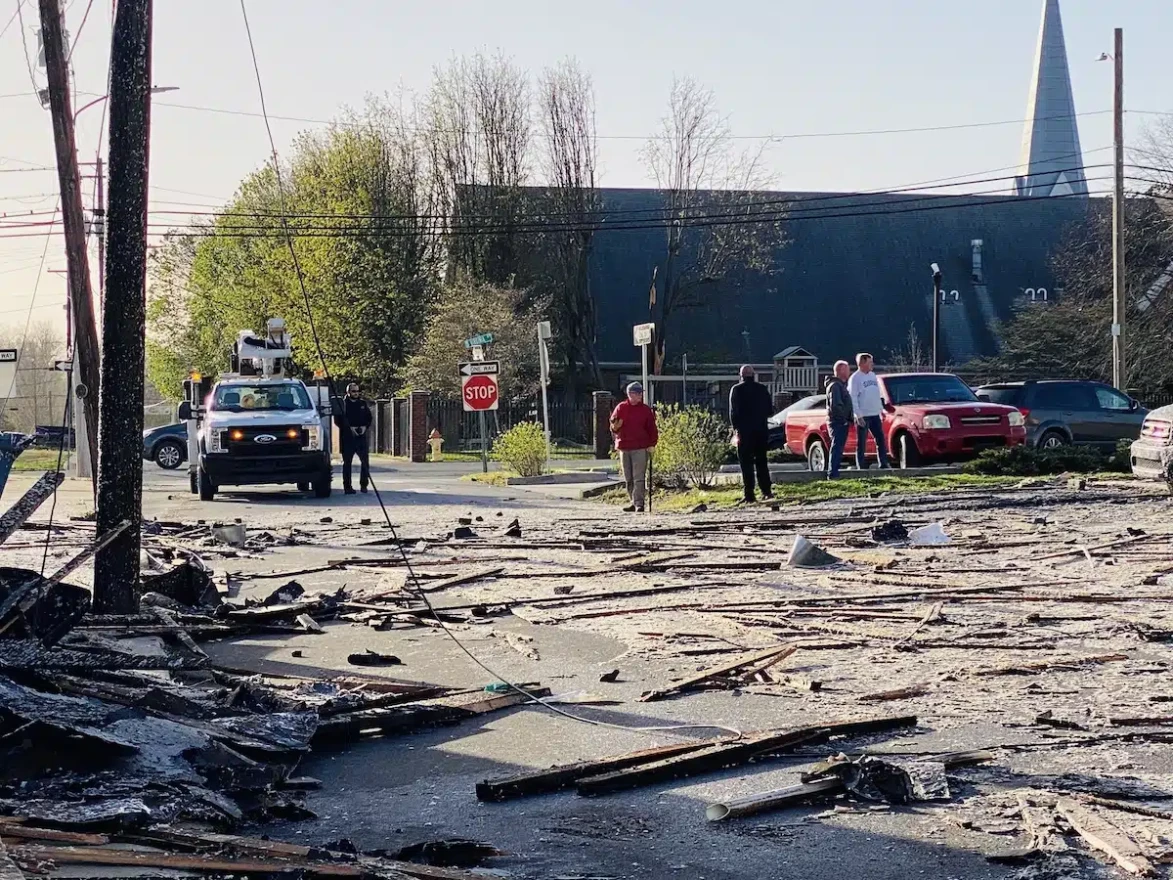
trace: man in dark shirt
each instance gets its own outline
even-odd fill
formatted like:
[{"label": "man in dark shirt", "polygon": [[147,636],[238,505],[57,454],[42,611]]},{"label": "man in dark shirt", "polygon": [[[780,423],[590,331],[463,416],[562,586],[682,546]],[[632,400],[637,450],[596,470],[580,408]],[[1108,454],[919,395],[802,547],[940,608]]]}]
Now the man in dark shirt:
[{"label": "man in dark shirt", "polygon": [[340,442],[343,459],[343,481],[345,494],[355,494],[352,479],[353,458],[357,455],[360,462],[360,491],[367,494],[370,481],[369,462],[368,432],[373,420],[369,404],[361,397],[361,387],[355,382],[348,385],[346,396],[336,410],[335,420],[340,432]]},{"label": "man in dark shirt", "polygon": [[767,388],[756,381],[754,368],[750,365],[743,365],[740,371],[740,381],[730,392],[730,421],[737,435],[738,457],[742,473],[744,490],[744,503],[755,502],[755,473],[763,499],[773,499],[767,455],[768,437],[768,420],[773,413],[772,398]]},{"label": "man in dark shirt", "polygon": [[827,384],[826,403],[829,432],[831,436],[831,446],[827,463],[827,475],[830,480],[839,478],[841,460],[844,452],[849,430],[854,421],[854,409],[847,383],[851,373],[850,365],[844,359],[835,363],[833,376]]}]

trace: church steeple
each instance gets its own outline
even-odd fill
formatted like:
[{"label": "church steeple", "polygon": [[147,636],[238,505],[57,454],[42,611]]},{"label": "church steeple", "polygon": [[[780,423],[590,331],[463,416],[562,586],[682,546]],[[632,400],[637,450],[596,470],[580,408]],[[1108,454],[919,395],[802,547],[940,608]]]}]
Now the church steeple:
[{"label": "church steeple", "polygon": [[1088,191],[1079,136],[1060,10],[1059,0],[1045,0],[1024,132],[1021,165],[1014,189],[1019,196],[1087,195]]}]

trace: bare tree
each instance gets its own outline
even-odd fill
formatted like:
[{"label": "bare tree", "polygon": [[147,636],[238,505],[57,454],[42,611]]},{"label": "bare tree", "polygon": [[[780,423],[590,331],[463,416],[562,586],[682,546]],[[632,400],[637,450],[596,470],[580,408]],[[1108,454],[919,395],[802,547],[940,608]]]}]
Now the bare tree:
[{"label": "bare tree", "polygon": [[597,388],[603,386],[596,349],[596,310],[589,277],[589,263],[594,235],[598,227],[599,196],[596,188],[597,152],[594,93],[590,77],[572,60],[568,59],[543,72],[538,82],[538,105],[544,142],[543,159],[548,188],[546,202],[550,208],[551,232],[545,236],[546,268],[555,287],[551,302],[557,345],[565,364],[565,384],[568,399],[574,399],[578,364],[586,365]]},{"label": "bare tree", "polygon": [[62,423],[66,398],[66,375],[54,369],[54,362],[64,357],[64,339],[59,330],[49,321],[31,325],[27,333],[22,333],[23,327],[0,329],[0,347],[20,347],[20,353],[12,399],[0,399],[8,408],[0,421],[6,429],[29,433],[35,431],[37,425],[58,425]]},{"label": "bare tree", "polygon": [[930,364],[930,360],[924,344],[916,329],[915,325],[910,325],[903,348],[890,352],[886,360],[889,367],[894,370],[904,370],[915,372],[927,368]]},{"label": "bare tree", "polygon": [[736,154],[726,120],[719,114],[713,93],[689,78],[674,80],[667,114],[644,148],[644,160],[665,201],[666,245],[658,289],[654,285],[650,303],[651,318],[656,324],[655,373],[662,373],[672,321],[680,310],[704,304],[718,289],[728,294],[747,272],[771,273],[775,251],[785,242],[783,204],[762,195],[770,182],[761,162],[765,145]]},{"label": "bare tree", "polygon": [[529,85],[526,74],[502,56],[475,55],[472,59],[454,59],[446,68],[437,70],[423,111],[433,184],[448,240],[449,273],[461,272],[496,283],[505,283],[518,271],[520,245],[518,228],[525,207],[519,188],[528,181],[530,144]]}]

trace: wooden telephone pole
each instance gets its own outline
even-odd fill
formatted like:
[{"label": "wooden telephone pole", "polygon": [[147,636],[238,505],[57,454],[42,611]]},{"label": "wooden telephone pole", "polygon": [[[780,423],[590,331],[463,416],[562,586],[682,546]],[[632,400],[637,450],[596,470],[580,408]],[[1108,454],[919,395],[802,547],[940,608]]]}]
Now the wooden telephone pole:
[{"label": "wooden telephone pole", "polygon": [[100,538],[128,520],[132,525],[95,554],[95,609],[123,614],[134,610],[140,570],[142,480],[141,440],[143,425],[146,308],[147,224],[151,77],[152,0],[118,0],[113,27],[110,66],[109,129],[109,203],[107,214],[105,293],[103,332],[106,356],[102,364],[101,418],[99,424],[97,531]]},{"label": "wooden telephone pole", "polygon": [[1125,210],[1124,95],[1124,60],[1123,29],[1117,28],[1114,32],[1114,154],[1113,229],[1113,299],[1112,354],[1113,382],[1115,387],[1125,391],[1128,381],[1126,338],[1126,313],[1127,309],[1125,251]]},{"label": "wooden telephone pole", "polygon": [[100,357],[86,245],[86,236],[74,131],[74,121],[69,88],[67,53],[64,43],[62,16],[59,0],[40,0],[39,9],[60,190],[68,272],[69,297],[73,323],[76,366],[84,392],[83,405],[87,429],[86,433],[91,461],[96,461],[98,452],[97,429],[99,413]]}]

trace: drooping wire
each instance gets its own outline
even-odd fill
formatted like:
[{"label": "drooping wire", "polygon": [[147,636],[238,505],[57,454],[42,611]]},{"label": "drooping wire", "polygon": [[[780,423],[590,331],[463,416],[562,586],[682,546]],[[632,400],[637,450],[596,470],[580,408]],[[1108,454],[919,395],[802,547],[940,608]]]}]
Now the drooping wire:
[{"label": "drooping wire", "polygon": [[[424,602],[437,623],[462,652],[468,656],[476,665],[512,690],[556,714],[581,723],[639,733],[652,733],[707,729],[720,730],[739,737],[743,731],[717,724],[694,724],[643,726],[627,726],[579,716],[564,710],[522,687],[488,666],[467,648],[441,617],[422,588],[397,530],[392,522],[376,483],[372,478],[371,485],[393,539],[406,568],[408,585]],[[283,213],[282,225],[304,301],[308,322],[332,400],[337,400],[334,384],[313,319],[312,306],[293,242]],[[263,85],[246,8],[246,0],[239,0],[256,78],[263,116],[265,112]],[[277,185],[279,204],[284,211],[283,186],[275,140],[266,115],[265,123],[272,152]],[[343,408],[341,421],[344,431],[347,426]]]}]

